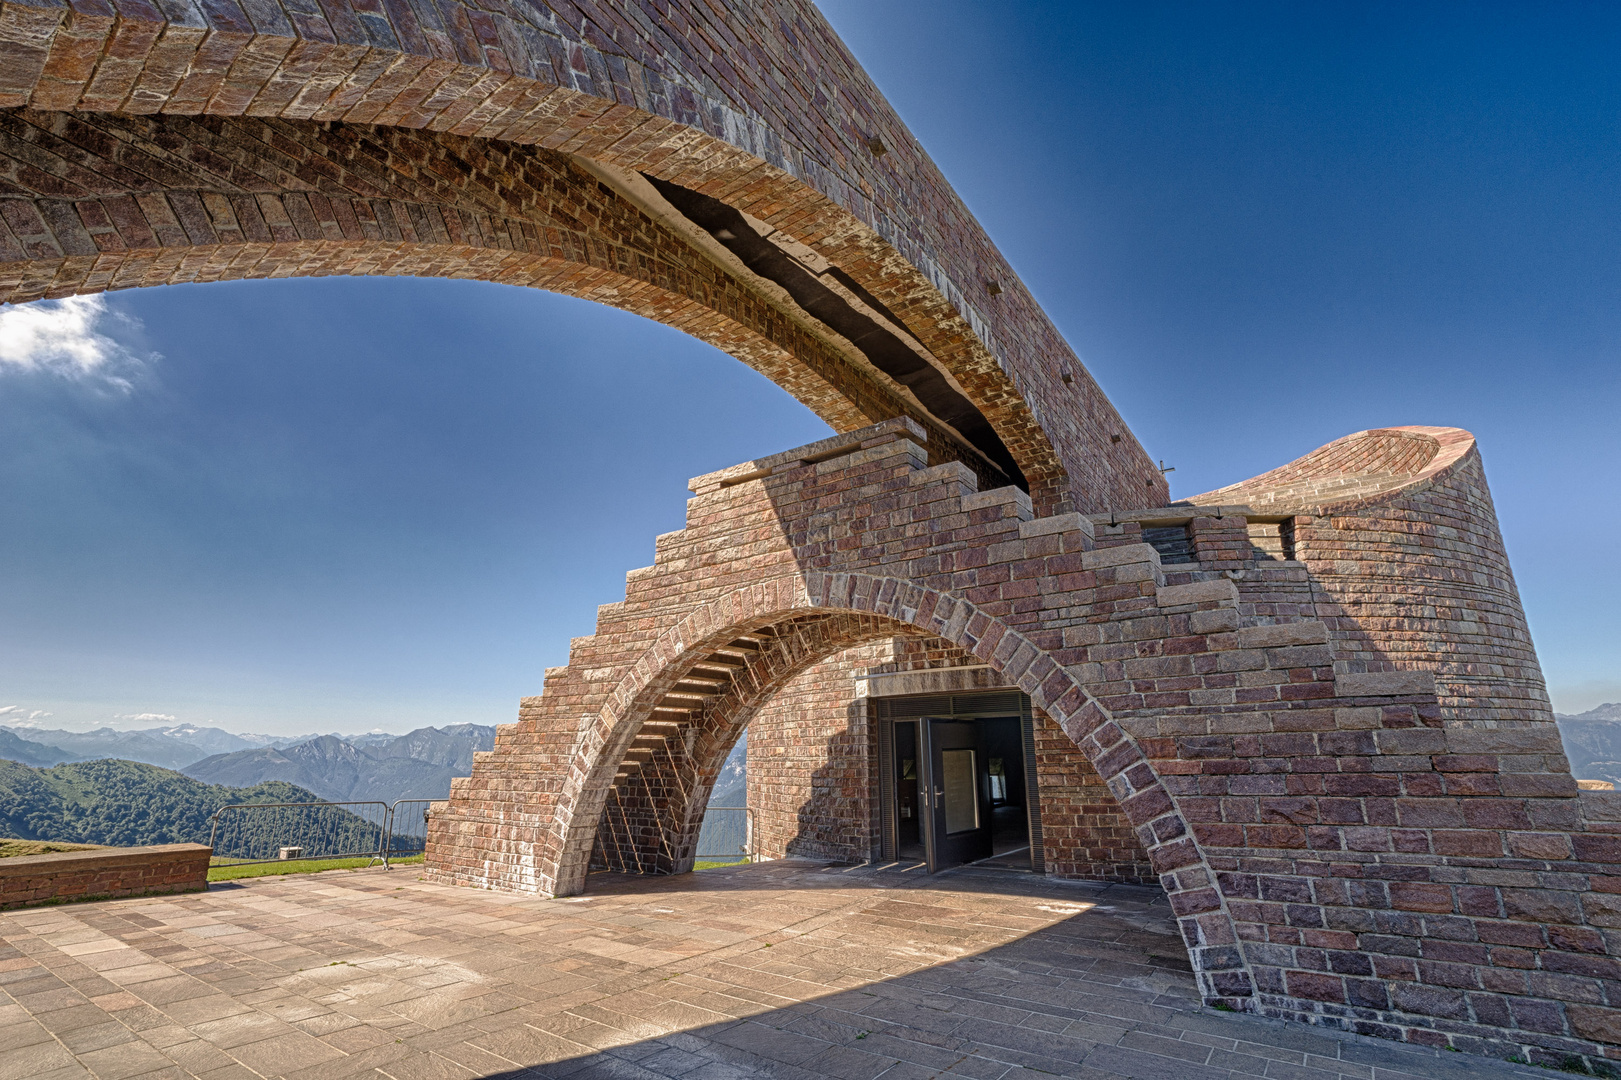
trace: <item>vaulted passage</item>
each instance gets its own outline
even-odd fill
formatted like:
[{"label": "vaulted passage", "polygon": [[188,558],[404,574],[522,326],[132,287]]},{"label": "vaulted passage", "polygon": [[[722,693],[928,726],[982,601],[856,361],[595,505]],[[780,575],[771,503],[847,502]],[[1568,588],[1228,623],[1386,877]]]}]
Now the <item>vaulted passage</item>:
[{"label": "vaulted passage", "polygon": [[[807,856],[849,863],[923,861],[940,870],[964,862],[996,859],[998,866],[1098,880],[1134,882],[1155,880],[1146,854],[1110,790],[1049,716],[1032,710],[1027,696],[1012,688],[873,697],[873,689],[984,684],[990,673],[960,648],[892,620],[840,612],[796,617],[743,634],[694,661],[651,710],[630,742],[608,790],[596,835],[591,868],[624,873],[680,873],[691,869],[699,832],[719,769],[745,726],[750,731],[749,798],[754,851],[761,857]],[[985,820],[973,828],[985,850],[936,853],[919,826],[929,795],[912,784],[909,795],[895,789],[895,731],[916,729],[919,718],[959,719],[975,707],[1001,729],[988,732],[972,773]],[[948,666],[905,674],[926,656]],[[996,787],[1017,776],[1017,799]]]}]

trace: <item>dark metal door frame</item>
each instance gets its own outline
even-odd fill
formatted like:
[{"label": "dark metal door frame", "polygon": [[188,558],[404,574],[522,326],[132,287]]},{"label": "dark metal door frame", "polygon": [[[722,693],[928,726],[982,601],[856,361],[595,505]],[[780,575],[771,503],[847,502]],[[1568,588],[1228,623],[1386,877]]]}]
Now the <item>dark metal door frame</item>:
[{"label": "dark metal door frame", "polygon": [[[894,725],[897,720],[921,720],[926,717],[973,719],[1017,716],[1020,720],[1024,753],[1025,797],[1033,873],[1045,873],[1044,852],[1032,706],[1028,695],[1016,690],[1002,690],[869,699],[869,707],[877,719],[879,785],[879,858],[886,863],[898,859],[894,746]],[[922,730],[927,724],[919,723],[919,800],[923,800],[923,769],[928,756],[921,746]],[[917,808],[920,816],[926,811],[922,804]],[[926,853],[930,841],[924,836]]]}]

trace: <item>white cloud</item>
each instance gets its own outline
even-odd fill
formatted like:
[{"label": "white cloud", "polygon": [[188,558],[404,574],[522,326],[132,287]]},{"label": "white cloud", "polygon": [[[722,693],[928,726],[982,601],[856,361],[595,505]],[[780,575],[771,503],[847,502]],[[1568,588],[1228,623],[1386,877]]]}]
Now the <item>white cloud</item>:
[{"label": "white cloud", "polygon": [[160,722],[171,723],[177,720],[176,716],[167,714],[151,713],[142,713],[138,714],[115,714],[114,719],[137,722]]},{"label": "white cloud", "polygon": [[9,705],[0,708],[0,718],[12,721],[21,725],[26,725],[43,718],[47,718],[55,714],[41,710],[28,710],[21,706]]},{"label": "white cloud", "polygon": [[142,361],[105,331],[108,320],[134,321],[111,312],[102,296],[94,295],[10,305],[0,309],[0,372],[47,372],[78,381],[96,381],[127,392],[131,387],[130,378]]}]

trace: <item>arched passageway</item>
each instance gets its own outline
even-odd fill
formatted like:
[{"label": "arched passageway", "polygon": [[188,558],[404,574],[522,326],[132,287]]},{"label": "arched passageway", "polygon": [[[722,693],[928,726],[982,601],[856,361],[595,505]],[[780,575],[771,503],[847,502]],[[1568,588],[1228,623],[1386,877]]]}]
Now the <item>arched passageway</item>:
[{"label": "arched passageway", "polygon": [[[1147,855],[1109,788],[1086,758],[1063,751],[1072,744],[1056,723],[959,647],[909,624],[852,612],[794,613],[776,623],[751,628],[692,661],[683,675],[645,713],[609,783],[595,777],[586,783],[607,786],[591,866],[624,873],[682,873],[692,868],[700,830],[721,766],[744,729],[750,730],[753,768],[748,803],[755,852],[768,858],[803,855],[853,863],[901,858],[926,859],[930,834],[915,793],[897,801],[891,759],[896,706],[912,707],[905,715],[962,714],[964,701],[984,700],[988,715],[1006,716],[1011,735],[1023,726],[1025,746],[1002,746],[1017,784],[1008,847],[1026,852],[1011,864],[1067,876],[1134,882],[1156,879]],[[975,767],[985,843],[991,842],[992,794],[984,760]],[[937,664],[932,675],[904,675],[925,656]],[[899,813],[911,822],[910,847],[896,840],[906,823],[892,820]],[[937,855],[941,868],[971,858]],[[910,692],[904,698],[885,693],[886,685]],[[971,856],[983,860],[1000,852],[988,848]],[[868,693],[854,697],[858,675]],[[604,747],[604,763],[616,751]]]}]

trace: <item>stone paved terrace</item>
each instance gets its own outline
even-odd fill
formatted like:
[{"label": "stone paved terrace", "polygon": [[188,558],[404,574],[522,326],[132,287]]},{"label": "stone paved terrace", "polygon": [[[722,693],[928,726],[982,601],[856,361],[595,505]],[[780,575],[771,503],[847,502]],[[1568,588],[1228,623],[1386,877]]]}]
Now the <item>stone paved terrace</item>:
[{"label": "stone paved terrace", "polygon": [[436,1080],[470,1077],[718,1080],[722,1078],[1173,1077],[1263,1076],[1301,1080],[1548,1076],[1548,1072],[1213,1011],[1200,1006],[1162,895],[1153,888],[1058,883],[971,869],[936,876],[789,861],[668,878],[594,878],[589,896],[547,901],[424,884],[410,867],[268,879],[218,886],[205,894],[30,909],[0,916],[0,1078],[259,1077]]}]

